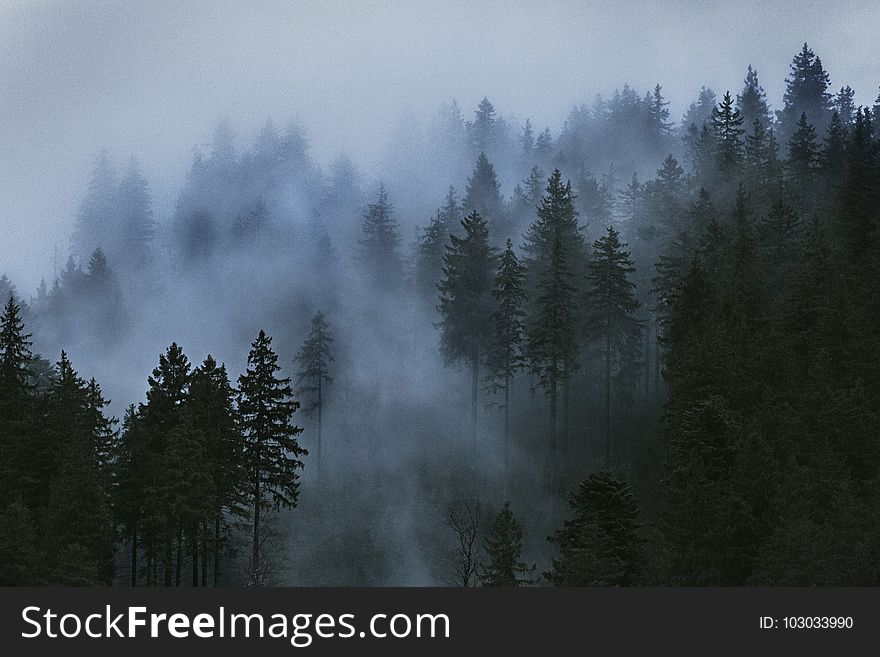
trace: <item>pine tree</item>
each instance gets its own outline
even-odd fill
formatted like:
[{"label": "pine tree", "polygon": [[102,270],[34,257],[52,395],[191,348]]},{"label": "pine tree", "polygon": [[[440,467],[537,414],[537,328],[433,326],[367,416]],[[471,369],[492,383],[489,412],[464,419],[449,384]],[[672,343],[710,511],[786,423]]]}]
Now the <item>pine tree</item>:
[{"label": "pine tree", "polygon": [[433,299],[437,283],[442,272],[442,259],[447,235],[439,208],[436,213],[431,219],[416,247],[415,280],[415,285],[418,292],[424,299]]},{"label": "pine tree", "polygon": [[719,104],[712,112],[712,124],[717,152],[718,165],[720,173],[725,176],[731,175],[738,170],[743,158],[743,144],[742,140],[743,128],[743,118],[739,110],[735,108],[733,100],[728,90]]},{"label": "pine tree", "polygon": [[77,209],[75,230],[71,239],[72,251],[82,259],[89,256],[96,247],[114,242],[116,237],[116,221],[118,205],[118,185],[115,171],[111,165],[106,151],[102,151],[95,162],[87,193]]},{"label": "pine tree", "polygon": [[759,83],[757,71],[749,64],[742,92],[736,96],[737,106],[745,126],[751,126],[758,120],[764,128],[768,128],[771,123],[769,110],[764,89]]},{"label": "pine tree", "polygon": [[395,289],[401,280],[403,268],[399,253],[400,240],[397,224],[393,217],[393,207],[389,200],[384,185],[380,185],[375,202],[368,204],[367,212],[363,215],[362,234],[359,245],[359,260],[367,276],[368,283],[386,291]]},{"label": "pine tree", "polygon": [[[224,365],[218,365],[213,357],[208,355],[200,366],[192,372],[186,411],[188,417],[202,437],[207,468],[207,476],[212,486],[208,502],[209,508],[202,527],[202,584],[206,586],[208,551],[210,545],[213,553],[212,585],[219,586],[221,573],[221,531],[226,529],[231,521],[244,515],[250,488],[249,484],[250,472],[244,459],[245,445],[238,420],[238,413],[234,406],[234,391],[231,386]],[[209,522],[213,527],[213,536],[209,538],[207,526]]]},{"label": "pine tree", "polygon": [[670,133],[671,127],[668,121],[669,117],[668,101],[663,97],[661,85],[659,83],[654,86],[653,93],[646,98],[648,135],[655,147],[659,147]]},{"label": "pine tree", "polygon": [[823,132],[829,121],[832,113],[832,96],[828,93],[829,77],[818,58],[805,42],[802,49],[793,59],[790,74],[786,82],[786,91],[783,98],[784,104],[783,110],[777,113],[785,139],[790,138],[795,132],[802,113],[806,115],[806,122],[817,127]]},{"label": "pine tree", "polygon": [[488,565],[484,568],[480,578],[483,586],[512,588],[534,584],[533,576],[536,566],[527,566],[521,559],[523,530],[510,508],[509,502],[505,502],[503,509],[497,514],[490,524],[488,536],[484,544],[484,549],[488,558]]},{"label": "pine tree", "polygon": [[855,92],[849,85],[841,88],[833,101],[833,111],[838,115],[841,122],[844,126],[849,126],[854,122],[856,113]]},{"label": "pine tree", "polygon": [[154,262],[152,250],[155,231],[149,186],[141,171],[140,166],[136,159],[132,158],[118,187],[118,208],[116,236],[118,242],[115,252],[114,262],[129,269],[140,276],[144,276],[144,270]]},{"label": "pine tree", "polygon": [[641,568],[641,544],[637,522],[638,502],[630,487],[607,472],[599,472],[587,478],[568,503],[574,514],[549,540],[557,546],[558,556],[553,559],[551,571],[544,575],[556,586],[622,586],[636,584]]},{"label": "pine tree", "polygon": [[261,515],[264,509],[292,508],[296,506],[299,491],[298,470],[302,470],[303,462],[299,459],[308,452],[300,447],[296,437],[303,430],[291,422],[299,404],[292,396],[289,379],[278,378],[277,354],[271,349],[271,339],[262,329],[249,351],[247,371],[239,377],[238,405],[245,442],[245,460],[250,471],[253,514],[253,536],[251,570],[252,581],[260,581],[264,565],[261,558]]},{"label": "pine tree", "polygon": [[483,151],[479,153],[472,175],[468,179],[463,207],[465,212],[477,212],[487,224],[490,234],[497,236],[497,239],[507,239],[507,222],[504,212],[504,206],[495,170]]},{"label": "pine tree", "polygon": [[818,156],[818,149],[815,130],[807,121],[807,116],[804,112],[798,121],[796,129],[788,145],[787,178],[791,195],[794,200],[799,214],[806,215],[812,207],[812,201],[814,193],[814,177]]},{"label": "pine tree", "polygon": [[438,309],[441,319],[439,326],[441,330],[441,350],[447,363],[465,361],[471,369],[472,388],[471,423],[472,455],[476,459],[476,426],[480,367],[487,353],[490,333],[490,319],[493,307],[492,292],[494,251],[489,245],[489,232],[486,221],[474,210],[461,223],[465,233],[463,239],[452,234],[444,256],[443,277],[439,285],[440,297]]},{"label": "pine tree", "polygon": [[[494,107],[485,96],[480,102],[474,116],[474,121],[467,124],[467,131],[470,144],[473,154],[492,152],[499,142],[498,123]],[[478,209],[467,206],[469,210]]]},{"label": "pine tree", "polygon": [[32,402],[32,385],[31,381],[33,356],[30,350],[31,345],[30,334],[26,333],[21,314],[21,306],[11,294],[5,302],[0,320],[0,501],[4,506],[11,503],[17,494],[22,494],[21,484],[29,481],[31,464],[27,453],[33,446],[30,442]]},{"label": "pine tree", "polygon": [[634,385],[640,355],[641,335],[641,324],[634,315],[639,305],[635,297],[635,285],[628,279],[635,269],[616,230],[609,226],[606,234],[593,243],[593,256],[589,263],[589,279],[591,286],[591,335],[600,345],[605,366],[606,468],[610,469],[612,400],[612,389],[616,388],[617,395],[625,404]]},{"label": "pine tree", "polygon": [[330,365],[334,360],[331,350],[333,340],[329,325],[323,312],[319,311],[312,317],[310,332],[297,355],[296,362],[300,369],[297,376],[296,390],[299,397],[307,400],[302,410],[308,415],[316,414],[317,423],[316,466],[319,477],[321,470],[321,438],[322,416],[325,394],[325,385],[331,384],[334,378],[329,375]]},{"label": "pine tree", "polygon": [[526,353],[530,369],[548,397],[550,406],[550,484],[555,487],[558,429],[557,414],[560,389],[564,392],[567,382],[577,368],[577,310],[579,290],[576,282],[584,252],[582,237],[570,182],[562,183],[561,173],[557,168],[548,180],[546,194],[542,197],[537,219],[529,228],[524,247],[526,274],[526,293],[529,300],[526,321]]},{"label": "pine tree", "polygon": [[[155,572],[161,562],[164,573],[164,586],[171,586],[173,582],[173,548],[178,529],[172,510],[175,492],[173,479],[167,467],[171,442],[182,419],[182,412],[188,396],[191,376],[191,365],[179,345],[173,342],[159,359],[159,363],[148,378],[147,403],[139,405],[138,414],[142,421],[141,430],[133,435],[146,441],[143,446],[137,446],[138,457],[144,460],[135,467],[142,478],[144,518],[142,523],[146,557],[149,563],[150,575],[153,584],[157,584]],[[165,548],[162,556],[157,552],[160,547]]]},{"label": "pine tree", "polygon": [[490,321],[492,329],[487,357],[487,374],[485,378],[491,392],[503,391],[503,405],[505,414],[504,427],[504,452],[505,471],[509,472],[510,394],[512,380],[517,370],[524,366],[523,343],[524,337],[525,297],[524,282],[525,272],[513,249],[511,240],[507,240],[506,250],[500,256],[492,294],[497,304]]}]

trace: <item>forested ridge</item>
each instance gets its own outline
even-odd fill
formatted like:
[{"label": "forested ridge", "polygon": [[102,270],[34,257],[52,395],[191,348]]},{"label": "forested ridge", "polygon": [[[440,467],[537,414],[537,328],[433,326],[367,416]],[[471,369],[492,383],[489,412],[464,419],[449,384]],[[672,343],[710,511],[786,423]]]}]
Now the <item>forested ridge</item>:
[{"label": "forested ridge", "polygon": [[[208,153],[197,148],[171,217],[154,217],[150,186],[135,158],[119,172],[106,152],[99,156],[80,204],[65,266],[27,298],[4,274],[0,288],[0,585],[258,586],[275,584],[599,585],[880,585],[880,192],[880,103],[857,107],[850,86],[835,91],[820,58],[805,44],[792,61],[781,108],[773,110],[751,65],[740,89],[719,93],[705,86],[680,121],[673,121],[660,84],[643,94],[629,87],[573,108],[557,133],[500,114],[486,97],[468,121],[456,101],[443,106],[418,140],[392,142],[376,181],[367,181],[343,155],[325,172],[310,156],[305,130],[294,122],[281,131],[269,120],[249,150],[239,151],[227,123],[217,125]],[[116,391],[144,390],[142,399],[109,401],[92,371],[104,372]]]}]

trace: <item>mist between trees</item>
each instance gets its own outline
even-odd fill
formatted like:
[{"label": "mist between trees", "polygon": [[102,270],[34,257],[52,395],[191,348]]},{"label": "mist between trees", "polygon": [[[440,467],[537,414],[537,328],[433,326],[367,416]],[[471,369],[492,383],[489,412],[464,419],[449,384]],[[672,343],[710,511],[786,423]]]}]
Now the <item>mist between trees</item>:
[{"label": "mist between trees", "polygon": [[557,133],[499,116],[486,98],[468,121],[455,101],[442,107],[428,132],[395,140],[377,181],[365,181],[343,155],[325,172],[311,159],[303,127],[266,125],[251,148],[240,152],[226,123],[218,124],[207,152],[196,151],[171,217],[153,217],[149,184],[134,159],[121,172],[101,153],[81,202],[66,264],[31,296],[0,278],[0,583],[91,585],[410,585],[877,584],[880,553],[880,354],[879,149],[874,119],[880,108],[856,107],[851,87],[834,93],[820,59],[806,45],[793,59],[781,110],[772,111],[755,70],[748,66],[742,89],[719,93],[705,86],[680,122],[671,122],[660,84],[643,95],[626,85],[611,97],[575,107]]}]

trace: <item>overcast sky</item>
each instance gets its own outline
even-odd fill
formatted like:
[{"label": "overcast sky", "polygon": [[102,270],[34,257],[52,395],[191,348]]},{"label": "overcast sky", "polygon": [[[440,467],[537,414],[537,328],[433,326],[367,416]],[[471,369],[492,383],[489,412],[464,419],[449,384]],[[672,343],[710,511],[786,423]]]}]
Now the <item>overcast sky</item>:
[{"label": "overcast sky", "polygon": [[859,103],[873,103],[880,81],[877,41],[880,30],[880,3],[875,1],[633,2],[441,1],[349,2],[12,2],[0,0],[0,273],[7,272],[29,296],[42,276],[51,277],[54,244],[64,260],[75,210],[87,182],[92,159],[104,147],[118,164],[137,154],[157,197],[158,220],[166,220],[195,145],[208,143],[215,120],[226,116],[246,146],[268,115],[281,124],[296,115],[307,128],[317,160],[324,165],[344,150],[370,175],[382,154],[386,132],[403,114],[427,118],[442,101],[457,98],[469,116],[482,95],[490,97],[500,114],[527,118],[556,132],[570,107],[628,82],[642,92],[660,81],[677,121],[702,84],[738,91],[748,63],[756,67],[772,104],[778,107],[792,54],[807,40],[831,72],[833,87],[854,86]]}]

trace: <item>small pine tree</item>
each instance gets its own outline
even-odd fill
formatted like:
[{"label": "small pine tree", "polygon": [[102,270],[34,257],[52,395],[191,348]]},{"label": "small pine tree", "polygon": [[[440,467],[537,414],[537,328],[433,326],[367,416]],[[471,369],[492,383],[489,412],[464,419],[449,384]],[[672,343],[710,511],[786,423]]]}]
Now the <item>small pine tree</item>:
[{"label": "small pine tree", "polygon": [[512,588],[534,584],[535,565],[529,566],[521,561],[523,530],[510,508],[509,502],[505,502],[503,509],[496,515],[489,527],[489,534],[484,543],[488,563],[482,570],[480,579],[483,587],[503,587]]},{"label": "small pine tree", "polygon": [[624,586],[636,583],[641,569],[641,544],[637,522],[638,502],[630,487],[607,472],[600,472],[592,475],[582,482],[578,491],[568,503],[575,516],[564,522],[562,529],[556,531],[548,540],[557,546],[558,556],[552,560],[552,569],[544,575],[556,586]]}]

